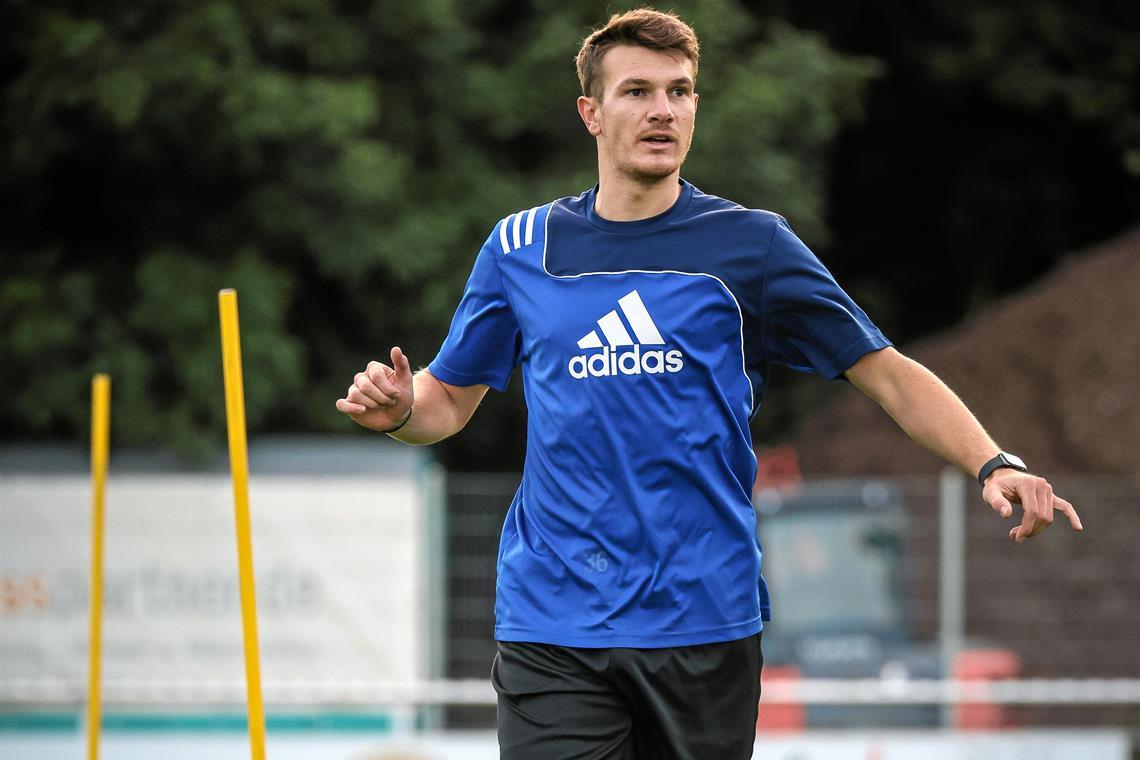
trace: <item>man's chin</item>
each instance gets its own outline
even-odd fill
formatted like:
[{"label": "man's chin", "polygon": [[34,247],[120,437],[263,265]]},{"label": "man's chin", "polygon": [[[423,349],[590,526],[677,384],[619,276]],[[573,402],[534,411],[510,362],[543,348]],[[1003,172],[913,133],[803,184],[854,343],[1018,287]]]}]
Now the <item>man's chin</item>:
[{"label": "man's chin", "polygon": [[633,180],[641,184],[654,184],[668,179],[677,173],[680,168],[680,162],[645,162],[624,166],[624,173]]}]

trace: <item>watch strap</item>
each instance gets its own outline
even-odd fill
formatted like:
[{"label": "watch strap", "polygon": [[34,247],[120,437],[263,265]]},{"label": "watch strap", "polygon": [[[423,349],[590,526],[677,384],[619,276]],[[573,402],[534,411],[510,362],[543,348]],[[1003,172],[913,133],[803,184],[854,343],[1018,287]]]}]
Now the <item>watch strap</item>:
[{"label": "watch strap", "polygon": [[978,481],[983,487],[987,478],[995,471],[1002,468],[1011,468],[1025,473],[1027,469],[1021,459],[1013,455],[1009,455],[1005,452],[999,452],[996,456],[986,462],[981,468],[978,474]]}]

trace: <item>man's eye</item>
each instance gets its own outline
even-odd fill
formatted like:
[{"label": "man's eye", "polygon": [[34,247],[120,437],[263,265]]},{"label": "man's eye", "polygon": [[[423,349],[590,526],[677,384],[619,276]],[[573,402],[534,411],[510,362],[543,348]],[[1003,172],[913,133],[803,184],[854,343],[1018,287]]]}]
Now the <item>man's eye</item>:
[{"label": "man's eye", "polygon": [[688,94],[687,90],[683,88],[675,88],[673,92],[676,96],[680,97],[684,97]]},{"label": "man's eye", "polygon": [[636,96],[642,95],[644,91],[640,88],[635,88],[628,91],[628,94]]}]

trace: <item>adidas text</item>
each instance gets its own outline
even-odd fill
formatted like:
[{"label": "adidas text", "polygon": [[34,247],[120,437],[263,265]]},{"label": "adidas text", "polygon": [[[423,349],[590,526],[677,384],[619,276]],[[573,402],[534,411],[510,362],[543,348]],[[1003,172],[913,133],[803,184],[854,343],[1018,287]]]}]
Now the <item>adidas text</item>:
[{"label": "adidas text", "polygon": [[652,350],[642,351],[640,345],[633,345],[629,350],[619,351],[604,347],[600,353],[574,356],[569,361],[568,368],[571,376],[576,379],[625,375],[676,373],[682,370],[684,365],[682,352],[678,350]]}]

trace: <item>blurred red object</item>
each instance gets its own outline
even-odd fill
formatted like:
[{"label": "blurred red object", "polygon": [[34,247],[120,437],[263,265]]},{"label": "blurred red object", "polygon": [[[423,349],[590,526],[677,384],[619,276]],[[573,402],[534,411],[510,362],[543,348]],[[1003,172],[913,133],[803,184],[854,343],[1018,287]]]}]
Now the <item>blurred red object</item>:
[{"label": "blurred red object", "polygon": [[[977,649],[960,652],[954,663],[953,676],[956,680],[977,681],[1009,679],[1019,677],[1023,668],[1020,659],[1013,651],[1002,649]],[[1012,713],[1005,704],[977,704],[963,703],[955,705],[954,722],[957,728],[963,730],[994,729],[1012,728],[1016,726]]]},{"label": "blurred red object", "polygon": [[776,447],[756,449],[757,475],[753,488],[753,492],[770,489],[784,492],[789,491],[793,492],[797,491],[802,481],[798,451],[793,445],[785,444]]},{"label": "blurred red object", "polygon": [[757,732],[803,731],[806,725],[806,712],[803,703],[783,703],[765,704],[763,697],[763,689],[778,683],[787,683],[797,681],[800,677],[799,669],[794,666],[764,666],[761,677],[762,685],[762,693],[756,727]]}]

